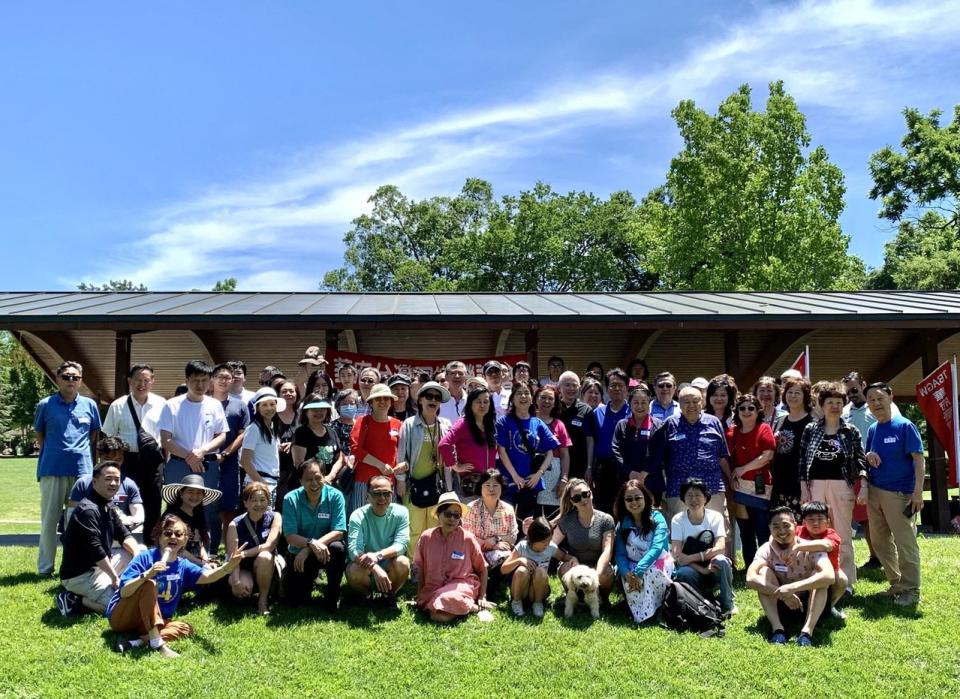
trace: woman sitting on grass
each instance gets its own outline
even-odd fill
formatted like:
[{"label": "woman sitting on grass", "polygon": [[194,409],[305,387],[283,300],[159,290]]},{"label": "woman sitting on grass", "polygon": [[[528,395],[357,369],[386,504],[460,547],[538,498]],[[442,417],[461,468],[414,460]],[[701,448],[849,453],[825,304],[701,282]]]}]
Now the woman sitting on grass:
[{"label": "woman sitting on grass", "polygon": [[258,592],[258,611],[263,615],[268,613],[270,588],[274,577],[276,549],[281,530],[281,515],[270,510],[271,495],[269,486],[262,482],[246,484],[242,493],[242,500],[246,513],[234,519],[230,524],[227,531],[226,546],[227,556],[231,557],[241,546],[245,547],[241,554],[241,564],[230,575],[228,580],[232,593],[236,598],[245,599],[252,595],[255,584]]},{"label": "woman sitting on grass", "polygon": [[233,572],[242,562],[245,545],[240,546],[225,564],[213,569],[206,569],[178,556],[187,541],[188,528],[185,522],[177,516],[168,513],[163,516],[154,529],[153,538],[159,545],[142,552],[135,557],[121,575],[119,587],[108,604],[106,612],[112,630],[118,633],[133,632],[141,637],[130,640],[121,640],[113,649],[122,653],[132,648],[147,645],[167,658],[179,656],[165,644],[174,639],[190,636],[194,631],[187,622],[171,621],[183,592],[196,586],[212,583]]}]

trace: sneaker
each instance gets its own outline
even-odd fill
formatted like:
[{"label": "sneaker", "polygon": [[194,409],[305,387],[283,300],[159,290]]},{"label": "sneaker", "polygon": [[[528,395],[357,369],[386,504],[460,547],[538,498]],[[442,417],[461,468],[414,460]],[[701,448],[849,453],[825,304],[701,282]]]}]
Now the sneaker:
[{"label": "sneaker", "polygon": [[796,644],[801,647],[813,647],[812,637],[807,633],[803,632],[804,633],[800,633],[796,639]]},{"label": "sneaker", "polygon": [[831,606],[830,611],[831,616],[837,619],[842,620],[846,620],[847,616],[846,616],[845,612],[839,609],[834,606]]},{"label": "sneaker", "polygon": [[871,556],[861,567],[861,569],[868,570],[877,570],[883,568],[878,558]]},{"label": "sneaker", "polygon": [[400,609],[396,595],[390,594],[383,596],[381,600],[381,606],[386,609],[390,611],[399,611]]},{"label": "sneaker", "polygon": [[67,617],[77,614],[82,607],[82,598],[75,594],[65,590],[58,592],[55,598],[56,605],[62,616]]},{"label": "sneaker", "polygon": [[542,602],[534,602],[532,605],[532,612],[535,618],[544,618],[544,606]]},{"label": "sneaker", "polygon": [[525,613],[523,605],[523,602],[518,600],[511,603],[511,610],[514,615],[518,617],[524,617]]},{"label": "sneaker", "polygon": [[879,594],[880,596],[889,598],[894,599],[901,595],[903,592],[901,589],[895,586],[891,586]]},{"label": "sneaker", "polygon": [[899,606],[905,607],[916,606],[920,601],[920,597],[917,592],[904,592],[894,598],[894,602]]},{"label": "sneaker", "polygon": [[732,608],[722,613],[724,617],[728,619],[738,614],[739,614],[739,609],[737,606],[733,606]]},{"label": "sneaker", "polygon": [[119,640],[112,648],[113,651],[120,654],[124,654],[130,651],[133,647],[128,640]]},{"label": "sneaker", "polygon": [[777,645],[785,645],[787,642],[787,638],[784,631],[781,629],[773,631],[768,640],[769,643]]}]

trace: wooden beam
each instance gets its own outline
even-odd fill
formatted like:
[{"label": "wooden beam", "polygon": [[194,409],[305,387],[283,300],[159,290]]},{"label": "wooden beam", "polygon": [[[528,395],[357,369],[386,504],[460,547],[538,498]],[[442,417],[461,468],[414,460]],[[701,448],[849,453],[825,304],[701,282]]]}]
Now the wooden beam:
[{"label": "wooden beam", "polygon": [[738,330],[725,330],[723,336],[724,371],[731,376],[736,377],[740,376],[740,368],[741,364],[739,347],[740,337]]},{"label": "wooden beam", "polygon": [[[28,343],[23,339],[24,332],[14,332],[13,335],[23,349],[33,360],[51,382],[56,384],[56,377],[55,373],[56,367],[47,366],[41,358]],[[33,336],[31,332],[26,334]]]},{"label": "wooden beam", "polygon": [[[899,375],[908,369],[911,365],[922,357],[926,340],[925,332],[916,332],[911,334],[887,356],[875,370],[867,376],[868,382],[877,381],[893,382]],[[952,329],[945,330],[931,330],[937,335],[938,343],[942,343],[957,332]]]},{"label": "wooden beam", "polygon": [[643,358],[642,354],[647,345],[647,343],[657,330],[652,329],[646,329],[633,332],[629,347],[620,366],[625,370],[633,360],[639,357]]},{"label": "wooden beam", "polygon": [[510,329],[504,329],[499,332],[494,351],[494,357],[504,355],[506,351],[506,347],[510,333]]},{"label": "wooden beam", "polygon": [[[944,533],[950,531],[950,521],[947,482],[947,474],[948,464],[944,449],[928,425],[926,432],[929,456],[927,463],[929,471],[933,510],[933,519],[930,523],[936,531]],[[940,363],[939,356],[939,333],[935,330],[930,330],[923,334],[922,357],[922,376],[926,376],[936,370]]]},{"label": "wooden beam", "polygon": [[335,329],[330,329],[325,331],[325,353],[333,352],[339,350],[339,339],[340,331]]},{"label": "wooden beam", "polygon": [[114,384],[114,394],[115,398],[120,396],[128,391],[127,374],[131,363],[132,343],[132,335],[128,332],[117,332],[115,335],[115,361]]},{"label": "wooden beam", "polygon": [[82,347],[73,342],[66,333],[61,332],[33,333],[37,340],[47,345],[49,349],[59,356],[62,361],[74,360],[80,363],[83,367],[83,382],[100,403],[109,404],[115,397],[105,377],[100,374],[95,368],[95,363],[87,354]]},{"label": "wooden beam", "polygon": [[208,362],[211,366],[215,366],[223,361],[230,361],[227,359],[222,359],[222,350],[216,332],[208,329],[200,329],[191,331],[203,350],[205,354],[204,360]]},{"label": "wooden beam", "polygon": [[539,334],[537,328],[533,328],[526,331],[525,336],[525,348],[527,356],[527,360],[531,367],[531,379],[536,380],[539,376]]},{"label": "wooden beam", "polygon": [[346,342],[348,351],[354,353],[358,353],[358,345],[357,341],[356,334],[353,329],[347,329],[343,331]]},{"label": "wooden beam", "polygon": [[776,334],[773,338],[763,349],[753,364],[734,376],[741,391],[747,392],[758,379],[766,374],[771,368],[793,344],[813,334],[814,331],[788,330]]}]

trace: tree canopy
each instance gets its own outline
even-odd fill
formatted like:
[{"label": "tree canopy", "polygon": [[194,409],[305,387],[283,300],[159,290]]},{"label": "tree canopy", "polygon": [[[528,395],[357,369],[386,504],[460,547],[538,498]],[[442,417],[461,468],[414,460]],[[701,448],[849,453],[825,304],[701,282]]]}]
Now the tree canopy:
[{"label": "tree canopy", "polygon": [[887,146],[874,153],[870,160],[870,170],[874,180],[870,196],[881,201],[880,217],[897,224],[896,236],[886,244],[883,266],[871,275],[870,285],[876,288],[896,288],[929,290],[960,288],[960,105],[956,105],[952,122],[944,127],[940,123],[941,111],[933,110],[927,116],[910,107],[904,111],[907,132],[901,140],[902,153]]},{"label": "tree canopy", "polygon": [[6,433],[12,430],[18,431],[25,438],[32,426],[35,408],[39,400],[50,393],[54,389],[53,385],[32,359],[8,332],[0,332],[0,433]]},{"label": "tree canopy", "polygon": [[355,219],[345,235],[344,266],[325,274],[322,289],[357,291],[616,291],[662,289],[840,289],[861,287],[865,276],[862,260],[847,253],[849,239],[839,228],[844,194],[843,176],[822,147],[812,148],[804,117],[780,82],[770,84],[765,112],[752,111],[750,87],[745,85],[725,100],[713,116],[685,100],[673,112],[685,146],[672,162],[665,183],[638,203],[628,191],[618,191],[605,198],[584,191],[561,194],[542,181],[525,191],[495,199],[491,182],[469,178],[457,195],[411,200],[392,184],[380,187],[370,199],[371,211]]},{"label": "tree canopy", "polygon": [[147,287],[142,284],[138,284],[130,280],[124,279],[119,280],[110,280],[108,283],[98,284],[84,282],[78,283],[77,288],[81,291],[108,292],[138,292],[147,291]]},{"label": "tree canopy", "polygon": [[230,277],[216,282],[212,289],[213,292],[232,292],[237,290],[237,278]]}]

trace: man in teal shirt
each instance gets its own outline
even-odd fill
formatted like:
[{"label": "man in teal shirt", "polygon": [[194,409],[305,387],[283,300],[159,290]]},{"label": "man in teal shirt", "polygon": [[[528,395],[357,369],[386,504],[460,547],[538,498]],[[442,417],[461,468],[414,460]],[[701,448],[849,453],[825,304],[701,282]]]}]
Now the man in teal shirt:
[{"label": "man in teal shirt", "polygon": [[347,579],[350,587],[368,597],[375,590],[383,595],[387,606],[397,608],[396,594],[409,578],[411,561],[404,555],[409,543],[409,515],[406,507],[390,502],[393,494],[391,481],[386,476],[378,476],[371,479],[367,485],[369,504],[354,511],[350,517],[347,549],[350,562],[346,570]]},{"label": "man in teal shirt", "polygon": [[323,482],[322,467],[316,459],[309,459],[301,465],[301,487],[286,494],[283,501],[282,529],[288,544],[287,566],[284,578],[284,598],[292,605],[301,605],[309,600],[314,583],[321,568],[326,570],[327,584],[323,603],[328,612],[335,612],[339,602],[343,575],[346,562],[346,552],[343,539],[346,529],[344,496],[335,488]]}]

